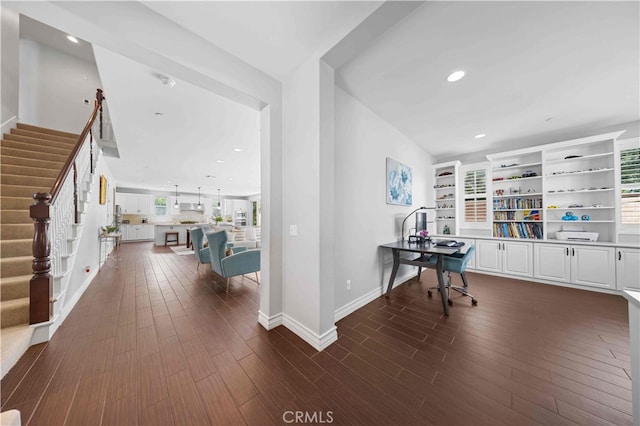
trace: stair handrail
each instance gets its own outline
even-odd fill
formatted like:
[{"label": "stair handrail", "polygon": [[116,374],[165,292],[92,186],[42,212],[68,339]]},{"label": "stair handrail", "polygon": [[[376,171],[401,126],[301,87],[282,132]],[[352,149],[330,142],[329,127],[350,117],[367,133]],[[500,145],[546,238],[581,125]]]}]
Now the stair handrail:
[{"label": "stair handrail", "polygon": [[102,101],[105,100],[102,89],[97,88],[96,99],[94,102],[94,108],[91,115],[78,139],[75,146],[54,183],[50,192],[51,196],[51,203],[54,204],[61,187],[66,177],[70,172],[72,167],[75,163],[76,158],[86,138],[89,134],[97,116],[102,108]]},{"label": "stair handrail", "polygon": [[[45,192],[33,193],[34,204],[30,205],[30,216],[34,221],[34,234],[32,246],[33,260],[32,267],[33,275],[30,281],[29,290],[30,297],[29,312],[29,324],[35,324],[50,321],[53,315],[53,304],[57,301],[54,296],[51,251],[52,239],[55,243],[53,265],[54,272],[59,273],[61,269],[61,255],[68,255],[68,248],[62,245],[69,232],[68,226],[69,220],[78,225],[78,169],[77,160],[80,152],[91,163],[85,169],[93,173],[93,137],[91,130],[98,115],[102,110],[102,104],[105,98],[102,89],[98,88],[93,110],[86,124],[49,193]],[[67,200],[60,198],[64,205],[73,196],[73,212],[69,212],[68,205],[63,206],[59,210],[55,201],[62,192],[66,193]],[[56,235],[51,239],[51,232],[49,228],[52,215],[55,220]],[[88,148],[86,142],[89,138]]]}]

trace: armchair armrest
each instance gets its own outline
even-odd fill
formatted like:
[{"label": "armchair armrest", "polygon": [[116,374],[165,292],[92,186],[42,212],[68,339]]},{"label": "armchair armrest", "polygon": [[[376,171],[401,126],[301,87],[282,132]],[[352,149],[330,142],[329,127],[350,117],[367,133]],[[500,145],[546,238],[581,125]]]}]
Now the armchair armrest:
[{"label": "armchair armrest", "polygon": [[242,252],[234,254],[225,258],[221,259],[221,265],[224,277],[228,277],[245,274],[252,272],[256,272],[260,270],[260,250],[247,250]]}]

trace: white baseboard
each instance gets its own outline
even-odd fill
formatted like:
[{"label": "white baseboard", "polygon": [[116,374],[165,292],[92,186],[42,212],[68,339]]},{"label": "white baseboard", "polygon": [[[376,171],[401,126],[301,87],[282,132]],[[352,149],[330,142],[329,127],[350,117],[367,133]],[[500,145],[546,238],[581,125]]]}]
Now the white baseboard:
[{"label": "white baseboard", "polygon": [[337,329],[334,325],[327,331],[321,335],[319,335],[286,314],[282,314],[283,321],[282,324],[317,350],[321,351],[337,340]]},{"label": "white baseboard", "polygon": [[63,306],[60,314],[59,323],[60,324],[64,321],[91,283],[96,276],[99,271],[99,268],[94,268],[91,273],[86,276],[84,281],[82,284],[65,305]]},{"label": "white baseboard", "polygon": [[[386,284],[374,289],[367,293],[339,308],[335,312],[335,322],[336,322],[345,317],[369,303],[381,296],[385,294],[388,283],[384,283]],[[406,282],[415,277],[415,272],[411,272],[400,277],[397,276],[392,288],[394,288]]]},{"label": "white baseboard", "polygon": [[270,330],[278,326],[282,325],[283,321],[282,320],[282,313],[269,317],[260,310],[258,314],[258,321],[265,329]]},{"label": "white baseboard", "polygon": [[17,116],[12,116],[12,117],[8,119],[0,125],[0,134],[4,135],[5,133],[9,133],[12,128],[16,127],[16,125],[18,121]]}]

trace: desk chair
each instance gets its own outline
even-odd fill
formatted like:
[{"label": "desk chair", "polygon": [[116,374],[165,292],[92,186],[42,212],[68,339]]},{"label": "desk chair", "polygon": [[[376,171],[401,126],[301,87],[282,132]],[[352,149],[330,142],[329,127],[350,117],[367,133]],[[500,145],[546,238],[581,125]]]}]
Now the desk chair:
[{"label": "desk chair", "polygon": [[[470,297],[473,305],[477,305],[478,301],[475,297],[467,292],[468,287],[468,283],[465,275],[465,271],[468,263],[471,259],[475,250],[475,246],[471,245],[466,253],[457,253],[443,258],[443,269],[448,275],[448,282],[447,286],[448,296],[451,289],[465,296]],[[460,273],[463,283],[463,287],[453,286],[451,283],[451,272]],[[429,259],[429,263],[435,268],[437,263],[437,256],[433,256]],[[440,288],[438,287],[432,287],[428,289],[428,296],[432,298],[432,290]],[[449,306],[453,304],[452,300],[448,297]]]}]

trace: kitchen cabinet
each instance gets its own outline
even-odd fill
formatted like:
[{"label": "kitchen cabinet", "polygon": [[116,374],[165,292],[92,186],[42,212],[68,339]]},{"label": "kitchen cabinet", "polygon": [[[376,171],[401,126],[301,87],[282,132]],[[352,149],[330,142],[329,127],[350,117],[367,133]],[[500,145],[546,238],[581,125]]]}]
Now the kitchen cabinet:
[{"label": "kitchen cabinet", "polygon": [[152,240],[154,237],[154,225],[146,224],[125,224],[121,225],[121,229],[122,237],[123,241],[135,241]]},{"label": "kitchen cabinet", "polygon": [[618,290],[631,289],[640,289],[640,249],[626,248],[617,247],[615,252],[616,266],[616,287]]},{"label": "kitchen cabinet", "polygon": [[542,244],[535,244],[534,265],[534,277],[536,278],[595,287],[615,289],[616,276],[613,247],[571,245],[561,244]]},{"label": "kitchen cabinet", "polygon": [[512,241],[490,240],[478,240],[476,242],[476,250],[475,269],[490,272],[529,277],[533,276],[533,245],[529,242]]},{"label": "kitchen cabinet", "polygon": [[142,194],[127,194],[117,193],[117,203],[121,205],[124,214],[132,214],[151,215],[153,210],[152,203],[153,205],[153,196]]},{"label": "kitchen cabinet", "polygon": [[[471,239],[461,238],[455,237],[455,240],[459,242],[463,242],[466,244],[460,248],[461,253],[466,253],[469,249],[470,247],[476,243],[475,239]],[[476,269],[476,264],[475,257],[476,253],[475,252],[467,264],[467,269],[471,270]]]}]

